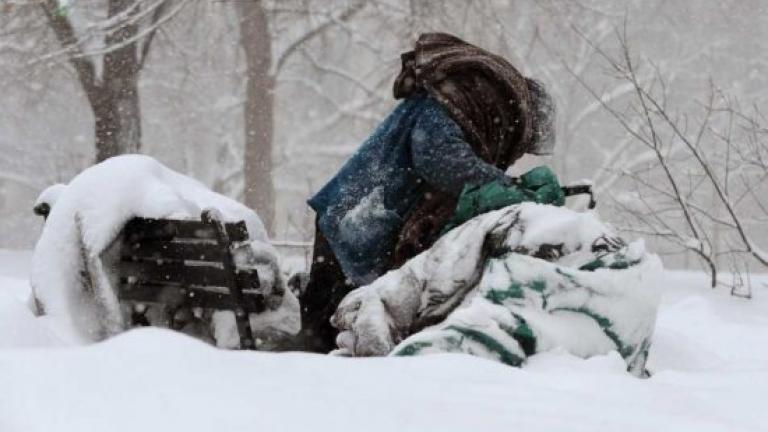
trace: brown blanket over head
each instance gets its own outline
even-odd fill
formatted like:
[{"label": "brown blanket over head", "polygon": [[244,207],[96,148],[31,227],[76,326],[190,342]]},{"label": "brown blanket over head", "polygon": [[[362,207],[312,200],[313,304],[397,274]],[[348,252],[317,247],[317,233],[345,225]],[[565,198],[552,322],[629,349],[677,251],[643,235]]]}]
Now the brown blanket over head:
[{"label": "brown blanket over head", "polygon": [[[402,54],[402,70],[394,83],[394,95],[397,100],[425,91],[443,105],[462,129],[468,142],[481,158],[505,170],[529,149],[534,133],[534,118],[528,80],[504,59],[451,35],[440,33],[428,33],[420,36],[414,50]],[[404,262],[432,245],[452,215],[458,198],[435,190],[429,190],[411,213],[405,223],[393,255],[393,268],[399,267]]]}]

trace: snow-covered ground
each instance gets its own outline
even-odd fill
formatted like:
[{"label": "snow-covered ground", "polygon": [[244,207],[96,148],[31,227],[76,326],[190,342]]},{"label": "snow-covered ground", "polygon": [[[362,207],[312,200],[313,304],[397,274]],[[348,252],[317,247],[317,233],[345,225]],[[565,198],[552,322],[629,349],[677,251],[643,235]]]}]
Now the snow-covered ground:
[{"label": "snow-covered ground", "polygon": [[726,292],[708,290],[704,274],[668,272],[650,363],[654,376],[644,381],[624,373],[624,361],[616,354],[583,360],[560,353],[534,355],[524,369],[517,369],[463,354],[399,358],[353,359],[304,354],[274,354],[217,350],[187,337],[157,329],[136,330],[102,343],[84,347],[59,347],[43,319],[33,319],[26,308],[28,253],[0,251],[0,432],[69,431],[325,431],[499,431],[656,431],[768,431],[768,289],[758,282],[753,301],[730,297]]}]

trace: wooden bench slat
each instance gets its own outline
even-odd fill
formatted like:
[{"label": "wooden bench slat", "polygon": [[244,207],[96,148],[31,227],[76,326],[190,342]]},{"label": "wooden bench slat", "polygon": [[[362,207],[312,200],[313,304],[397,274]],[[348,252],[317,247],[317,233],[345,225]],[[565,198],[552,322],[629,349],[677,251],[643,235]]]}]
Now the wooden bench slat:
[{"label": "wooden bench slat", "polygon": [[[220,213],[214,209],[205,209],[200,216],[200,220],[182,220],[135,218],[128,222],[123,229],[120,261],[117,269],[119,280],[118,297],[121,302],[128,301],[161,304],[173,313],[177,308],[196,307],[230,310],[234,313],[242,349],[255,349],[255,344],[247,313],[259,313],[265,310],[264,295],[259,291],[260,283],[256,269],[237,270],[232,255],[233,242],[247,241],[249,237],[245,222],[224,223]],[[146,325],[146,318],[136,318],[132,316],[132,324],[137,325]]]},{"label": "wooden bench slat", "polygon": [[[223,310],[232,310],[235,306],[232,302],[231,296],[219,291],[213,291],[195,287],[182,287],[170,285],[146,283],[134,284],[120,283],[119,298],[124,301],[131,301],[145,303],[157,303],[165,305],[182,304],[189,307],[199,307]],[[258,313],[263,312],[265,308],[263,295],[252,291],[243,291],[243,305],[248,313]]]},{"label": "wooden bench slat", "polygon": [[237,222],[230,222],[224,224],[228,237],[231,242],[242,242],[250,240],[248,232],[247,227],[244,221],[239,221]]},{"label": "wooden bench slat", "polygon": [[210,261],[219,262],[223,259],[223,252],[222,247],[215,243],[191,242],[174,242],[155,240],[145,240],[123,245],[122,255],[124,259],[129,258],[155,259],[178,260]]},{"label": "wooden bench slat", "polygon": [[[212,265],[186,265],[182,262],[157,260],[159,261],[123,261],[119,266],[119,273],[121,277],[134,279],[139,282],[173,283],[188,286],[193,285],[227,287],[227,276],[223,268],[216,267]],[[236,282],[244,289],[257,289],[259,285],[257,271],[236,271]]]},{"label": "wooden bench slat", "polygon": [[[212,226],[197,220],[181,220],[144,218],[136,217],[129,221],[124,227],[125,237],[129,243],[145,240],[199,239],[217,240],[216,230]],[[230,241],[237,242],[248,240],[247,228],[244,221],[224,223]]]}]

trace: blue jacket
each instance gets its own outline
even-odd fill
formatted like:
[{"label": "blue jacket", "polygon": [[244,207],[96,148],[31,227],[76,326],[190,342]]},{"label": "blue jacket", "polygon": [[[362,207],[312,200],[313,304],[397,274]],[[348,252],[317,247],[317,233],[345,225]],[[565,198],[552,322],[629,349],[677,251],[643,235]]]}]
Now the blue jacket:
[{"label": "blue jacket", "polygon": [[509,180],[503,171],[479,158],[465,140],[462,130],[437,101],[426,95],[420,95],[405,100],[392,112],[339,171],[308,203],[317,213],[317,226],[328,241],[345,274],[354,285],[363,285],[371,282],[384,272],[406,218],[426,189],[425,184],[457,196],[466,185],[477,185],[496,180],[506,184]]}]

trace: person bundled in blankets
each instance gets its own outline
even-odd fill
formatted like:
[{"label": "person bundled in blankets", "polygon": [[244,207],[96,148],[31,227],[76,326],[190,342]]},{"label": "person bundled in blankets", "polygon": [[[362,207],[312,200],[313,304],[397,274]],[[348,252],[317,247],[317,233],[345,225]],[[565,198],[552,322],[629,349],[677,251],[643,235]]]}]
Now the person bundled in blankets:
[{"label": "person bundled in blankets", "polygon": [[340,332],[337,338],[338,354],[353,356],[408,356],[439,352],[461,352],[496,360],[512,366],[521,366],[529,355],[559,347],[581,358],[617,350],[625,360],[629,371],[638,376],[646,375],[645,365],[654,325],[659,297],[658,278],[662,270],[660,258],[646,252],[642,240],[627,244],[591,213],[580,213],[566,208],[525,202],[480,215],[447,233],[429,249],[368,285],[354,290],[342,300],[331,321]]},{"label": "person bundled in blankets", "polygon": [[302,297],[302,333],[296,345],[304,350],[325,353],[333,349],[336,332],[328,322],[342,297],[354,288],[367,284],[431,246],[443,231],[456,206],[456,200],[466,186],[476,186],[491,182],[511,187],[515,181],[504,172],[525,154],[551,154],[554,143],[555,105],[542,84],[525,76],[503,58],[448,34],[428,33],[419,37],[413,50],[402,54],[402,68],[393,86],[394,97],[403,101],[383,121],[326,185],[307,202],[317,214],[313,259],[308,283]]},{"label": "person bundled in blankets", "polygon": [[593,217],[550,206],[525,205],[492,211],[525,201],[563,206],[564,195],[555,176],[545,169],[535,169],[517,179],[507,176],[505,171],[525,154],[552,154],[555,142],[555,105],[542,84],[523,75],[506,60],[449,34],[431,33],[420,35],[412,51],[402,54],[402,69],[394,84],[394,97],[403,100],[341,169],[308,203],[317,213],[313,260],[308,283],[301,299],[302,329],[295,346],[307,351],[328,352],[337,344],[348,355],[410,355],[431,352],[465,352],[498,359],[512,365],[520,365],[529,354],[560,345],[583,357],[617,348],[635,373],[642,374],[655,315],[657,295],[649,281],[661,268],[657,259],[644,253],[642,244],[627,245]]}]

